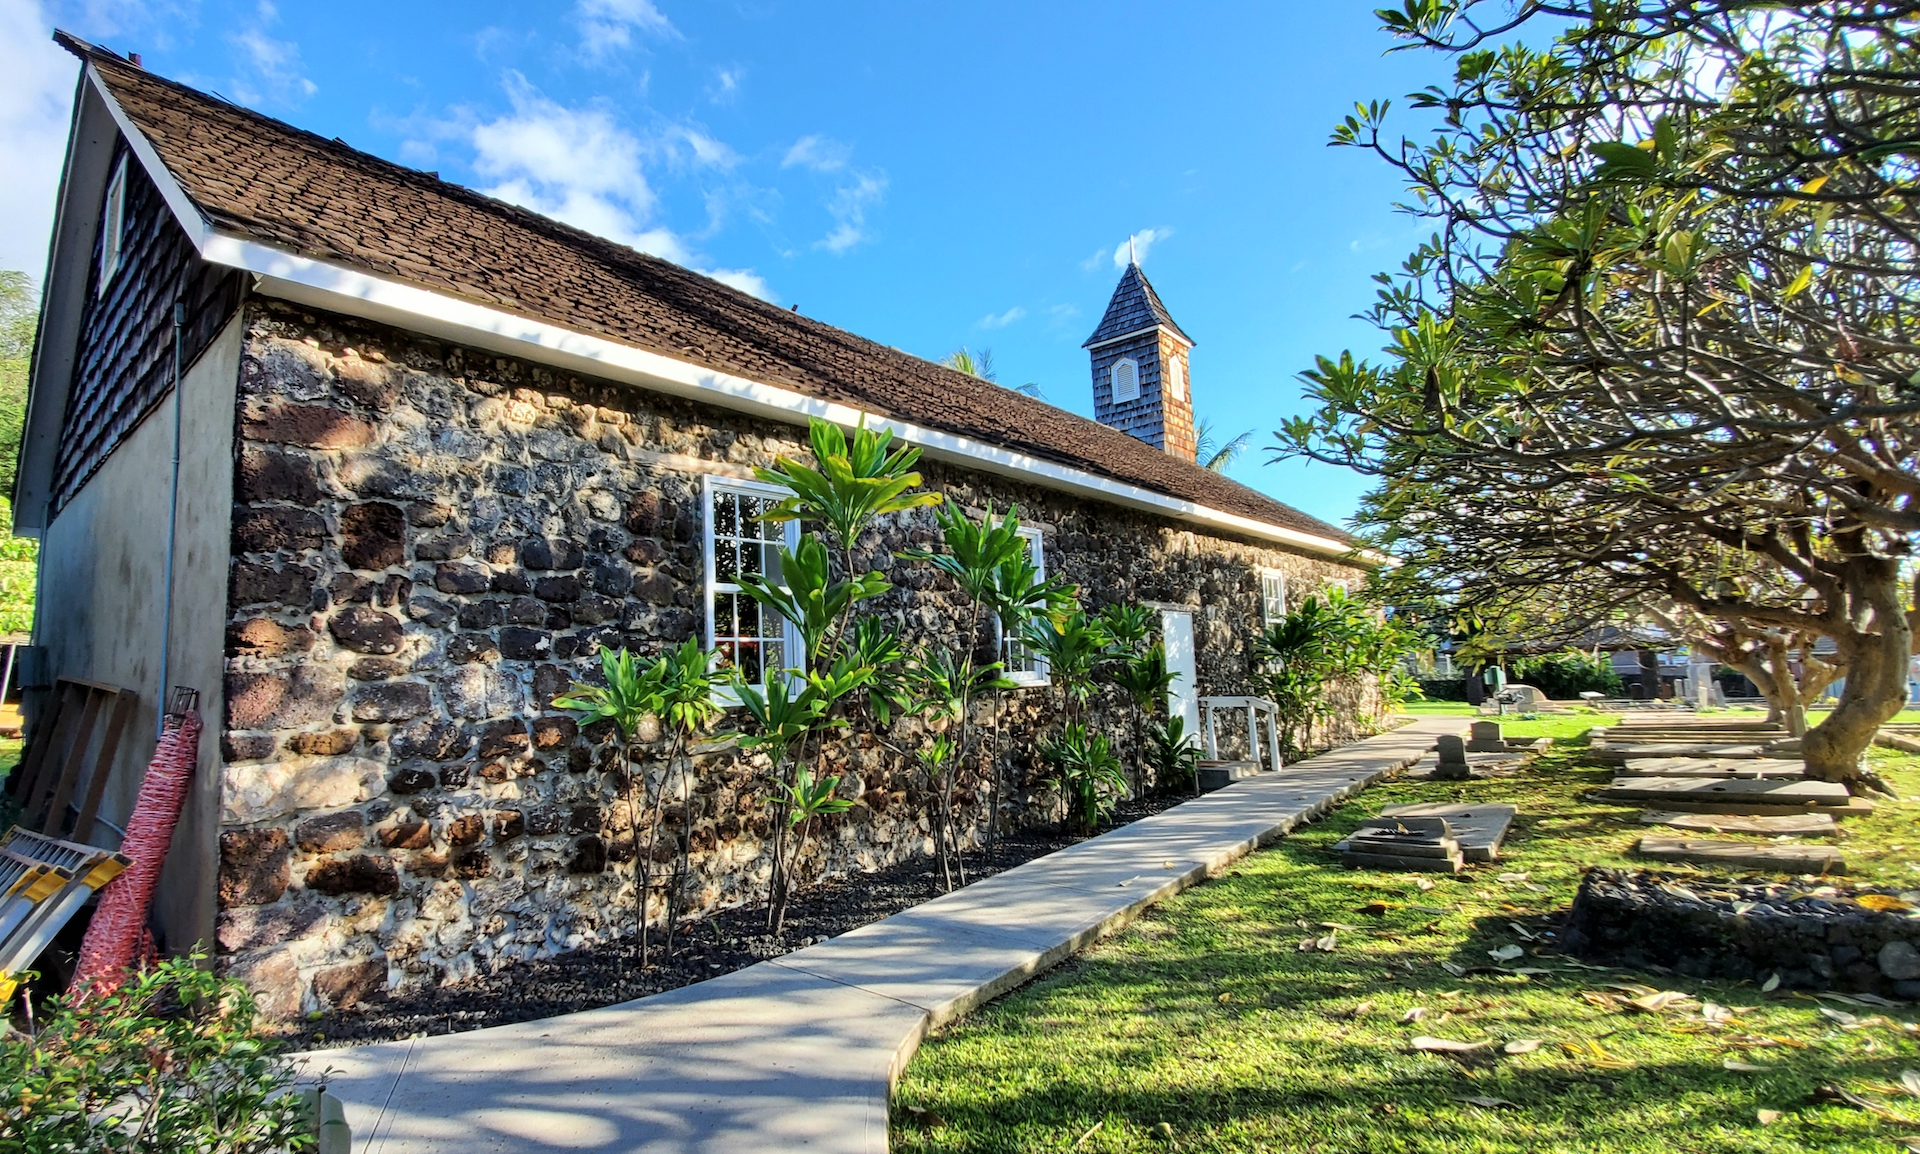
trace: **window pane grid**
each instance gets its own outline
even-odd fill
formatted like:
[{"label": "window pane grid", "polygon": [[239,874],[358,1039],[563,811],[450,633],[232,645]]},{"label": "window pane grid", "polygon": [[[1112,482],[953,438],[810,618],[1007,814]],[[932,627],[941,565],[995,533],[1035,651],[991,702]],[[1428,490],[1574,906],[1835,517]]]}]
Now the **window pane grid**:
[{"label": "window pane grid", "polygon": [[779,499],[715,485],[711,491],[710,524],[712,528],[712,644],[715,651],[749,683],[764,684],[769,673],[790,666],[786,621],[781,615],[763,607],[744,592],[740,583],[745,577],[759,577],[777,585],[781,571],[776,550],[786,542],[786,524],[762,522],[759,518],[778,503]]}]

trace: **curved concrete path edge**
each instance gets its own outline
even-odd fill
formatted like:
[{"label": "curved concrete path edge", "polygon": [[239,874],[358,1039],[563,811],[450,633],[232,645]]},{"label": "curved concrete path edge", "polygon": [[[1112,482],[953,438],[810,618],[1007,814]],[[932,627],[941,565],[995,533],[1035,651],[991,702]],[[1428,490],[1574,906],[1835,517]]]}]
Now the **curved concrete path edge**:
[{"label": "curved concrete path edge", "polygon": [[356,1154],[474,1154],[481,1151],[593,1151],[608,1154],[749,1154],[794,1150],[882,1154],[888,1149],[889,1094],[927,1032],[1033,977],[1130,922],[1144,909],[1213,875],[1418,759],[1444,734],[1464,731],[1461,718],[1427,718],[1274,773],[1245,780],[819,944],[705,982],[603,1009],[472,1031],[305,1055],[304,1081],[321,1074],[345,1104]]}]

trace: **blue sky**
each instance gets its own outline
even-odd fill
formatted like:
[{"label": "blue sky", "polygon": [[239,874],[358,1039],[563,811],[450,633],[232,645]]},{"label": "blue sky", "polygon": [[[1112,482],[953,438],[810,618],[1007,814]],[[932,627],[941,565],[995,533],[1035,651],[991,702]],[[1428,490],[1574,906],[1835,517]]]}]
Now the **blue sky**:
[{"label": "blue sky", "polygon": [[[715,275],[802,312],[924,357],[990,347],[1003,384],[1038,383],[1052,403],[1091,413],[1086,339],[1117,279],[1129,235],[1173,315],[1197,341],[1191,378],[1198,411],[1229,434],[1256,429],[1256,447],[1303,401],[1295,374],[1318,353],[1376,349],[1380,336],[1350,316],[1372,300],[1371,273],[1396,265],[1424,231],[1389,207],[1400,191],[1388,168],[1362,154],[1324,146],[1330,127],[1360,99],[1399,96],[1436,80],[1444,62],[1409,52],[1388,56],[1368,3],[836,4],[782,0],[573,0],[552,4],[263,3],[0,0],[0,153],[17,179],[0,196],[0,267],[41,269],[75,68],[45,37],[55,24],[119,51],[141,52],[146,67],[375,153],[527,205]],[[1340,469],[1266,463],[1251,451],[1231,475],[1330,521],[1349,516],[1367,482]]]}]

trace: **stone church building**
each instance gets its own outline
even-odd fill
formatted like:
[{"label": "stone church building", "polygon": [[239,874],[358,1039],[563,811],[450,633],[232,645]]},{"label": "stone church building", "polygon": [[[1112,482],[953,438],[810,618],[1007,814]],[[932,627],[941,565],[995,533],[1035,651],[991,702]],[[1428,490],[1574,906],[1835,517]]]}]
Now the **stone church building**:
[{"label": "stone church building", "polygon": [[[777,307],[668,263],[148,74],[134,62],[62,35],[82,64],[33,372],[15,527],[42,540],[36,686],[69,676],[135,689],[141,705],[100,814],[122,824],[138,788],[165,685],[197,687],[207,723],[199,774],[168,860],[154,925],[170,951],[206,943],[284,1016],[602,940],[634,851],[604,734],[584,732],[550,701],[611,645],[649,653],[693,635],[751,668],[780,664],[785,627],[742,609],[732,565],[783,532],[751,520],[768,493],[751,469],[805,451],[808,417],[885,427],[923,450],[925,483],[968,510],[1017,506],[1044,570],[1077,583],[1090,608],[1121,601],[1155,606],[1181,682],[1169,706],[1193,719],[1196,696],[1247,693],[1252,641],[1269,618],[1330,582],[1357,582],[1366,569],[1347,533],[1196,465],[1189,339],[1136,264],[1127,268],[1088,346],[1095,421]],[[764,780],[748,757],[718,740],[702,750],[690,845],[707,906],[752,900],[766,871]],[[835,753],[856,807],[822,837],[818,871],[878,868],[928,850],[923,801],[909,771],[868,748]],[[883,609],[914,637],[952,631],[956,595],[929,571],[887,561],[887,552],[933,539],[931,514],[921,509],[890,521],[872,560],[896,575]],[[1031,690],[1006,694],[1007,723],[1028,736],[1054,719],[1045,669],[1027,661],[1014,672]],[[976,825],[984,798],[962,790]]]}]

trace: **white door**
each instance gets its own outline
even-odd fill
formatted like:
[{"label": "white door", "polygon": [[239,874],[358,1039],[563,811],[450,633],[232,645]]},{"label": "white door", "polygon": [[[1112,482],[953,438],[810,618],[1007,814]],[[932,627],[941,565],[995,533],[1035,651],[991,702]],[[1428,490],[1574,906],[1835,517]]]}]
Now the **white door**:
[{"label": "white door", "polygon": [[1161,610],[1161,631],[1168,669],[1175,677],[1168,691],[1168,716],[1184,718],[1185,731],[1194,742],[1200,740],[1200,719],[1196,675],[1193,623],[1190,611]]}]

